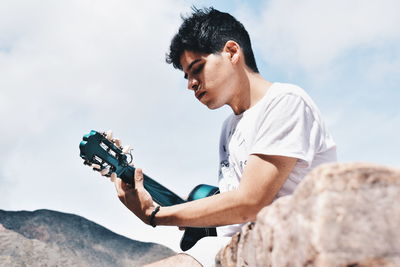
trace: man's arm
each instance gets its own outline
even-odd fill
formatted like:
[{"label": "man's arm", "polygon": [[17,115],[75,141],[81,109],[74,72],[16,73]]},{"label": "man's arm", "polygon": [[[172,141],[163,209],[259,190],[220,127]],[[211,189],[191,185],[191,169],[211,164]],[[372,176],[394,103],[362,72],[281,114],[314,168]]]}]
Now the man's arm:
[{"label": "man's arm", "polygon": [[[209,197],[169,207],[162,207],[155,217],[155,223],[158,225],[166,225],[196,227],[202,227],[217,226],[254,221],[258,212],[264,207],[272,202],[289,175],[296,163],[297,159],[281,156],[259,155],[250,155],[238,189],[233,191],[223,193]],[[118,195],[123,203],[133,212],[147,224],[149,216],[154,209],[154,204],[149,199],[149,194],[143,187],[143,179],[140,169],[136,176],[135,185],[135,189],[127,189],[121,180],[117,179],[116,184]]]}]

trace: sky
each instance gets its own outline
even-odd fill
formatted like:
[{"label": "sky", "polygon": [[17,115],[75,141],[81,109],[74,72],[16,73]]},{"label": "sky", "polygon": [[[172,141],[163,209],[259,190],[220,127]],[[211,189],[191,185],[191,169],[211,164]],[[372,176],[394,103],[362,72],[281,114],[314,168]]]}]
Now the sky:
[{"label": "sky", "polygon": [[142,168],[145,173],[182,196],[187,195],[198,183],[217,184],[218,142],[222,122],[232,111],[227,107],[211,111],[196,100],[191,91],[187,90],[183,74],[164,62],[170,41],[181,23],[181,15],[189,14],[193,4],[199,7],[212,5],[222,11],[229,12],[245,25],[250,34],[258,66],[263,77],[270,81],[294,83],[304,88],[318,105],[338,146],[339,162],[369,162],[399,168],[400,164],[398,152],[400,148],[400,44],[400,2],[396,0],[339,0],[335,1],[307,0],[208,1],[170,0],[158,1],[118,0],[60,0],[56,1],[0,0],[0,127],[2,133],[0,141],[0,210],[25,210],[48,209],[77,214],[102,225],[115,232],[137,240],[161,243],[177,251],[181,233],[176,227],[150,227],[145,225],[125,208],[117,198],[113,184],[82,164],[78,146],[82,136],[92,130],[105,131],[111,129],[124,143],[132,145],[135,165]]}]

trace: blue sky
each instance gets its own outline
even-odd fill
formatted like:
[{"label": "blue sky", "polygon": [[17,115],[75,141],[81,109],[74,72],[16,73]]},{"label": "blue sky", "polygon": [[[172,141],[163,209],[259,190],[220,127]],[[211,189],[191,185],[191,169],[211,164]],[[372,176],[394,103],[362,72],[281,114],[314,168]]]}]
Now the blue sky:
[{"label": "blue sky", "polygon": [[180,24],[180,15],[189,12],[192,4],[199,7],[213,5],[218,9],[230,12],[244,24],[250,33],[261,74],[268,80],[298,84],[308,92],[319,106],[338,146],[339,162],[365,161],[399,168],[400,95],[400,18],[397,14],[400,4],[396,0],[366,1],[271,0],[267,1],[204,1],[170,0],[154,2],[120,0],[114,1],[22,1],[2,0],[0,4],[0,123],[2,132],[0,162],[0,208],[8,210],[32,210],[44,208],[74,213],[100,223],[114,231],[139,240],[158,242],[176,249],[181,233],[173,227],[146,227],[122,206],[116,198],[113,185],[84,166],[79,157],[78,144],[82,135],[92,130],[112,130],[124,143],[133,145],[136,165],[143,168],[146,173],[181,195],[185,195],[198,183],[216,184],[218,161],[217,148],[221,123],[230,112],[227,107],[213,112],[201,105],[186,88],[182,73],[165,64],[164,57],[171,39]]}]

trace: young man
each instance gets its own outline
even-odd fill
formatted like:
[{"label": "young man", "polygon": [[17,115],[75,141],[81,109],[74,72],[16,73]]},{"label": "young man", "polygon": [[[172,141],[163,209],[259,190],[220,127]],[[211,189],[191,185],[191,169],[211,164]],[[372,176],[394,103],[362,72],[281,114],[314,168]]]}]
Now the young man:
[{"label": "young man", "polygon": [[327,131],[316,105],[302,89],[294,85],[268,82],[259,74],[248,34],[242,24],[229,14],[211,8],[200,10],[195,9],[192,15],[184,20],[178,32],[172,40],[166,62],[183,71],[188,83],[188,89],[193,91],[196,98],[210,109],[216,109],[228,104],[234,112],[223,124],[220,142],[220,163],[219,182],[220,194],[175,206],[156,208],[148,192],[144,189],[142,172],[138,168],[135,177],[135,188],[131,188],[118,179],[115,183],[119,198],[129,209],[147,224],[187,227],[202,227],[217,226],[218,235],[230,236],[239,231],[241,224],[255,220],[257,213],[276,198],[293,192],[296,186],[308,172],[319,164],[336,160],[335,144]]}]

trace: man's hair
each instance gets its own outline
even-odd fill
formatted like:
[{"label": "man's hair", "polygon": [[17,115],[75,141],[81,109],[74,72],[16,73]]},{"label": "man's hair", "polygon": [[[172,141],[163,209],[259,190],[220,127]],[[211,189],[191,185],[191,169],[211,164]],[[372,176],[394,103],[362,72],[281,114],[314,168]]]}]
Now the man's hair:
[{"label": "man's hair", "polygon": [[243,50],[246,65],[253,71],[259,73],[252,49],[249,35],[244,26],[231,15],[217,10],[212,7],[209,8],[199,9],[192,7],[193,13],[187,18],[182,17],[183,22],[178,32],[172,39],[169,52],[166,56],[167,63],[173,64],[174,68],[182,70],[180,62],[180,58],[184,51],[189,51],[209,54],[221,52],[227,41],[232,40],[238,43]]}]

